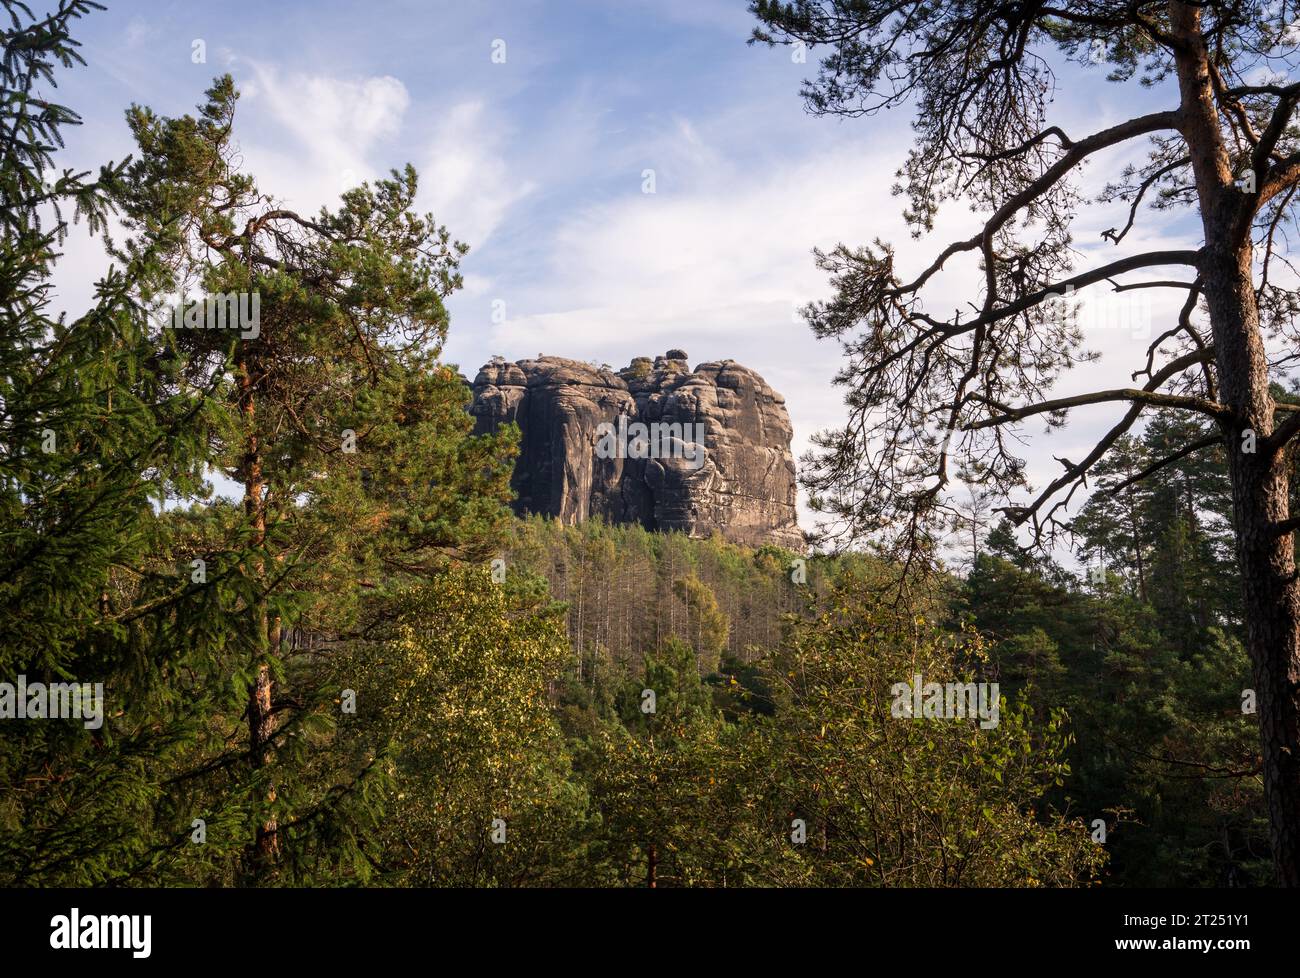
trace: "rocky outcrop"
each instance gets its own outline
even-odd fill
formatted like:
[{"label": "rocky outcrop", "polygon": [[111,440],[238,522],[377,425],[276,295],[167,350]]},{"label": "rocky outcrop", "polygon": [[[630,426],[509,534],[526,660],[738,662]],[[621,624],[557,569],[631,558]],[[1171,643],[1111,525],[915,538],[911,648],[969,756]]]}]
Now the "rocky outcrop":
[{"label": "rocky outcrop", "polygon": [[471,412],[476,418],[476,433],[491,432],[503,423],[518,423],[523,438],[513,480],[519,511],[547,514],[571,524],[595,516],[617,523],[637,522],[649,529],[675,530],[703,538],[716,529],[733,542],[801,548],[803,540],[797,525],[795,469],[790,449],[792,430],[783,400],[758,374],[730,360],[700,364],[692,372],[683,351],[672,350],[660,358],[637,358],[621,372],[551,355],[512,363],[498,357],[483,367],[474,382]]}]

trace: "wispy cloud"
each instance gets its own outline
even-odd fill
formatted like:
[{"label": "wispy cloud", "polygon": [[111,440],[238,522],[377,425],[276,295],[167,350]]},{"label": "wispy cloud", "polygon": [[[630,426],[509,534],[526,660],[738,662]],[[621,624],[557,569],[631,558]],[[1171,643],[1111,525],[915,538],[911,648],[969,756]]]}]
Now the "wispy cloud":
[{"label": "wispy cloud", "polygon": [[341,79],[322,74],[283,73],[274,66],[250,62],[248,75],[241,85],[240,129],[253,134],[240,140],[249,170],[256,175],[262,188],[305,210],[336,202],[341,191],[387,170],[374,162],[377,149],[400,133],[412,98],[403,82],[389,75]]},{"label": "wispy cloud", "polygon": [[534,180],[512,173],[503,153],[509,129],[503,120],[494,119],[481,100],[461,102],[451,108],[438,126],[423,167],[421,205],[452,231],[453,236],[480,249],[501,223],[509,209],[536,188]]}]

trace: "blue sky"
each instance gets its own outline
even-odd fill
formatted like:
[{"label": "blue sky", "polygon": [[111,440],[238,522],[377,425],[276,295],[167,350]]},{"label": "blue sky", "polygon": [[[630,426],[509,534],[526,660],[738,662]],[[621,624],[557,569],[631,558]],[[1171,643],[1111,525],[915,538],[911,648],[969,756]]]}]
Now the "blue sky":
[{"label": "blue sky", "polygon": [[[909,144],[910,108],[870,120],[817,119],[805,113],[797,89],[815,65],[794,63],[789,50],[745,45],[752,23],[743,0],[383,2],[110,2],[83,22],[79,35],[89,66],[64,76],[59,99],[79,111],[87,124],[70,135],[66,160],[86,167],[130,152],[122,111],[136,101],[170,116],[190,111],[214,76],[229,71],[243,92],[235,131],[247,166],[263,189],[300,210],[331,203],[342,188],[411,161],[422,175],[422,204],[472,249],[462,266],[467,288],[453,299],[448,358],[470,376],[494,353],[514,359],[547,353],[623,366],[633,357],[685,348],[693,363],[730,357],[754,368],[787,397],[800,452],[813,432],[839,422],[842,395],[829,384],[840,358],[837,344],[815,341],[794,310],[828,290],[810,249],[882,238],[897,243],[903,264],[920,265],[952,237],[969,235],[976,217],[955,206],[943,215],[934,236],[911,242],[889,189]],[[1064,70],[1054,118],[1074,134],[1096,131],[1144,107],[1169,105],[1169,93],[1106,86],[1100,68]],[[1099,243],[1098,231],[1123,222],[1101,208],[1078,225],[1079,247],[1111,259],[1151,248],[1199,243],[1189,225],[1161,215],[1116,249]],[[1081,455],[1115,410],[1098,407],[1051,441],[1035,437],[1024,452],[1039,483],[1059,472],[1050,455]],[[1147,342],[1112,329],[1095,337],[1104,363],[1075,372],[1061,391],[1113,384]],[[92,242],[72,240],[59,278],[68,308],[76,308],[102,260]],[[958,301],[975,292],[974,263],[946,272],[937,292]],[[1086,180],[1095,188],[1119,172],[1123,157],[1095,163]],[[643,193],[643,171],[654,170],[655,194]],[[497,41],[504,42],[505,63],[492,61]],[[192,61],[201,39],[207,62]],[[1171,310],[1157,306],[1156,329]]]}]

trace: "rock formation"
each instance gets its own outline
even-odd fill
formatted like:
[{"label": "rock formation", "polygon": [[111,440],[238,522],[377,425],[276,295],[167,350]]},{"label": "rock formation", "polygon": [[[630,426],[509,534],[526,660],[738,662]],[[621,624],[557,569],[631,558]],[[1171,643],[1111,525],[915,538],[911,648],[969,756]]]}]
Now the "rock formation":
[{"label": "rock formation", "polygon": [[512,363],[497,357],[483,367],[474,382],[471,412],[476,418],[476,433],[488,432],[505,423],[517,422],[523,437],[513,479],[518,511],[547,514],[571,524],[597,515],[615,523],[637,522],[649,529],[675,530],[703,538],[717,529],[729,540],[753,545],[772,543],[799,550],[803,538],[797,526],[795,468],[790,448],[792,429],[782,398],[754,372],[731,360],[699,364],[692,372],[683,351],[671,349],[665,357],[637,358],[620,372],[552,355]]}]

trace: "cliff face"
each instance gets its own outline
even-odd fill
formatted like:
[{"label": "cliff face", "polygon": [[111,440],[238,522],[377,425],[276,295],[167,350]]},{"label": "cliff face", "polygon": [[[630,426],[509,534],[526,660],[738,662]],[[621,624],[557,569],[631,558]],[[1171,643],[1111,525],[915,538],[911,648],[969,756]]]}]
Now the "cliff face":
[{"label": "cliff face", "polygon": [[692,372],[682,351],[674,350],[659,358],[638,358],[618,373],[566,358],[548,356],[511,363],[498,357],[481,369],[473,384],[476,433],[488,432],[505,423],[518,422],[523,438],[513,480],[519,511],[548,514],[571,524],[596,515],[615,523],[637,522],[649,529],[675,530],[702,537],[717,529],[730,541],[755,545],[769,542],[799,550],[803,538],[797,526],[795,468],[790,449],[792,430],[783,399],[754,372],[730,360],[701,364]]}]

